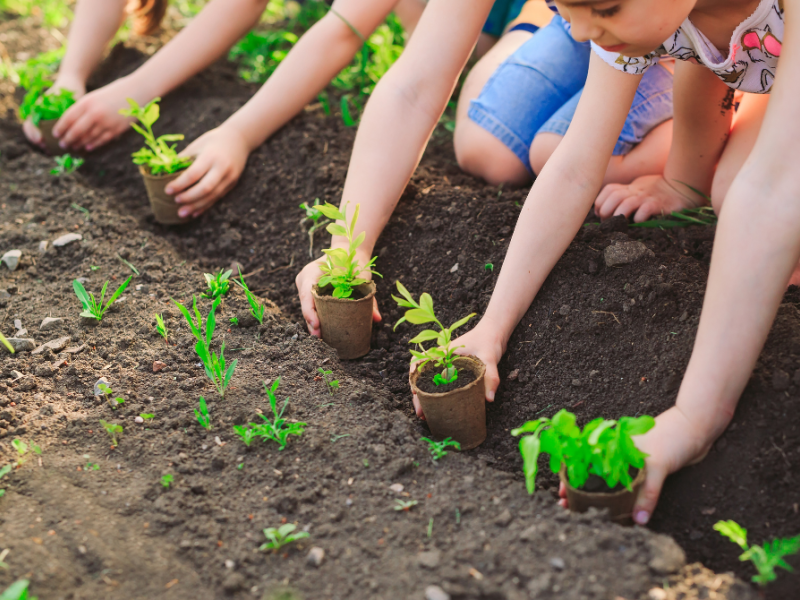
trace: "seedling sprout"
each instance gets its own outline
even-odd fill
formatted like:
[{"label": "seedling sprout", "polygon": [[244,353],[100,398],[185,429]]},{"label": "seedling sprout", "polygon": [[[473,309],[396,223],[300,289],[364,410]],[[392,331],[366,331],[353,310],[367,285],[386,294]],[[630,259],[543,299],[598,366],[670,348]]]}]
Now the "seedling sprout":
[{"label": "seedling sprout", "polygon": [[421,441],[427,442],[432,456],[432,460],[437,461],[447,455],[448,453],[445,449],[450,446],[454,447],[456,450],[460,450],[460,443],[449,437],[443,440],[438,442],[422,436]]},{"label": "seedling sprout", "polygon": [[717,531],[741,547],[744,552],[739,558],[740,562],[750,560],[759,574],[752,576],[752,581],[762,586],[778,578],[774,568],[778,567],[791,572],[792,568],[783,558],[800,552],[800,535],[786,539],[777,538],[770,542],[765,542],[763,546],[754,545],[750,546],[747,542],[747,530],[732,520],[718,522],[712,527]]},{"label": "seedling sprout", "polygon": [[171,474],[166,474],[161,477],[160,484],[166,489],[168,489],[173,481],[175,477]]},{"label": "seedling sprout", "polygon": [[303,227],[307,222],[311,222],[311,226],[308,230],[309,242],[309,256],[313,259],[313,242],[315,232],[324,226],[330,223],[330,219],[324,217],[323,213],[319,209],[320,200],[317,197],[311,207],[306,202],[299,204],[299,208],[303,210],[305,214],[300,223]]},{"label": "seedling sprout", "polygon": [[237,326],[239,325],[239,321],[237,317],[231,317],[230,320],[229,320],[232,325]]},{"label": "seedling sprout", "polygon": [[271,409],[274,417],[272,421],[260,413],[259,416],[264,422],[260,424],[250,423],[245,426],[234,426],[235,433],[241,437],[247,447],[257,436],[265,441],[270,440],[279,444],[279,452],[287,446],[289,435],[301,436],[307,424],[302,422],[289,423],[283,416],[289,401],[287,396],[280,411],[277,408],[277,400],[275,394],[280,382],[280,376],[273,383],[270,388],[264,382],[264,390],[268,396]]},{"label": "seedling sprout", "polygon": [[12,446],[17,453],[16,467],[19,468],[30,458],[30,452],[41,455],[41,448],[34,444],[30,444],[30,445],[19,439],[14,439],[12,442]]},{"label": "seedling sprout", "polygon": [[26,578],[15,582],[4,591],[0,596],[0,600],[37,600],[37,597],[29,595],[28,587],[30,582]]},{"label": "seedling sprout", "polygon": [[225,271],[221,270],[213,274],[208,273],[204,273],[204,277],[209,288],[200,297],[211,299],[216,299],[227,294],[230,289],[230,277],[232,273],[231,269]]},{"label": "seedling sprout", "polygon": [[131,98],[127,99],[130,109],[120,109],[119,114],[138,119],[142,126],[135,123],[131,124],[132,128],[143,136],[147,147],[140,149],[132,155],[134,164],[146,166],[152,175],[169,174],[179,171],[189,166],[193,159],[189,157],[179,157],[175,149],[177,144],[168,145],[168,142],[183,140],[184,136],[180,134],[173,134],[163,135],[156,138],[152,129],[153,124],[157,121],[160,115],[159,102],[161,98],[157,97],[143,107]]},{"label": "seedling sprout", "polygon": [[146,413],[140,413],[140,417],[146,422],[147,422],[151,421],[154,417],[155,415],[154,414]]},{"label": "seedling sprout", "polygon": [[27,92],[20,107],[20,116],[23,121],[30,117],[34,125],[38,126],[41,121],[57,120],[75,101],[73,92],[64,88],[52,93],[45,93],[51,82],[40,72],[34,74],[33,79],[27,82]]},{"label": "seedling sprout", "polygon": [[322,367],[318,367],[318,372],[320,372],[325,383],[331,396],[334,395],[334,392],[339,389],[339,380],[332,380],[332,370],[326,370]]},{"label": "seedling sprout", "polygon": [[[0,479],[1,479],[7,475],[13,469],[13,465],[9,464],[4,466],[0,469]],[[5,495],[5,489],[0,489],[0,498]]]},{"label": "seedling sprout", "polygon": [[95,300],[94,295],[86,291],[82,283],[77,279],[73,281],[73,287],[76,294],[83,307],[83,311],[80,314],[81,317],[94,318],[101,321],[105,313],[109,308],[121,295],[126,289],[132,278],[130,275],[117,289],[110,298],[104,305],[105,294],[109,283],[107,280],[102,289],[99,302]]},{"label": "seedling sprout", "polygon": [[309,533],[303,531],[294,533],[297,527],[295,524],[288,523],[276,528],[265,528],[263,532],[268,541],[261,545],[259,549],[260,551],[272,550],[276,552],[286,545],[297,541],[303,539],[310,537]]},{"label": "seedling sprout", "polygon": [[16,353],[15,352],[14,348],[6,338],[0,332],[0,343],[12,354]]},{"label": "seedling sprout", "polygon": [[118,446],[118,435],[123,433],[123,428],[121,425],[113,423],[109,423],[101,419],[100,423],[103,427],[111,439],[112,445],[114,447]]},{"label": "seedling sprout", "polygon": [[119,406],[125,402],[124,398],[120,396],[113,398],[111,397],[114,393],[112,389],[108,385],[103,383],[98,383],[98,389],[104,393],[112,409],[112,410],[116,410]]},{"label": "seedling sprout", "polygon": [[266,305],[260,302],[250,290],[245,281],[241,271],[239,271],[240,278],[239,280],[233,279],[234,283],[240,286],[243,290],[250,306],[250,314],[257,320],[259,324],[263,323],[264,316],[266,308]]},{"label": "seedling sprout", "polygon": [[51,175],[58,176],[66,175],[74,173],[85,161],[81,158],[73,157],[68,153],[61,156],[57,156],[54,158],[56,165],[50,172]]},{"label": "seedling sprout", "polygon": [[[416,302],[408,291],[398,280],[396,284],[398,290],[403,297],[392,296],[399,306],[409,308],[401,319],[395,324],[394,329],[405,321],[418,325],[433,322],[440,328],[439,332],[432,330],[424,330],[408,342],[419,345],[420,351],[411,350],[412,362],[419,368],[431,361],[442,371],[434,376],[433,381],[436,385],[443,385],[457,381],[458,372],[453,363],[455,355],[455,350],[463,346],[451,347],[452,331],[466,324],[476,314],[473,313],[452,324],[449,328],[445,328],[435,315],[431,296],[427,293],[421,294],[419,303]],[[426,349],[421,344],[435,339],[436,345]]]},{"label": "seedling sprout", "polygon": [[418,501],[414,500],[409,500],[395,499],[395,503],[394,507],[393,507],[395,511],[404,511],[408,512],[412,508],[418,504]]},{"label": "seedling sprout", "polygon": [[156,330],[158,334],[162,336],[166,343],[168,344],[168,331],[163,318],[163,314],[155,314],[156,324]]},{"label": "seedling sprout", "polygon": [[197,421],[201,426],[207,430],[211,430],[212,428],[209,414],[206,401],[203,397],[199,397],[199,408],[194,410]]}]

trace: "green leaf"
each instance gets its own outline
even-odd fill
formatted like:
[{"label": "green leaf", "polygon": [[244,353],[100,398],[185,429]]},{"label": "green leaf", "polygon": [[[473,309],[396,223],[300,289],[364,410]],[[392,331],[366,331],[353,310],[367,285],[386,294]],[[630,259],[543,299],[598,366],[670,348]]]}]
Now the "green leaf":
[{"label": "green leaf", "polygon": [[535,480],[538,469],[538,459],[541,443],[537,435],[530,435],[521,438],[519,446],[523,461],[523,470],[525,477],[527,490],[529,494],[533,494],[535,490]]},{"label": "green leaf", "polygon": [[437,339],[440,335],[438,333],[432,330],[424,330],[415,337],[410,340],[409,343],[417,344],[428,341]]},{"label": "green leaf", "polygon": [[337,207],[331,204],[326,202],[325,204],[320,205],[316,207],[324,216],[332,220],[336,221],[340,220],[345,221],[346,217]]},{"label": "green leaf", "polygon": [[405,317],[407,321],[413,324],[419,325],[428,323],[433,322],[436,320],[434,316],[428,312],[423,309],[415,308],[416,309],[411,309],[406,312]]},{"label": "green leaf", "polygon": [[335,223],[331,223],[325,228],[331,235],[340,236],[347,236],[347,231],[344,227],[340,225]]},{"label": "green leaf", "polygon": [[730,520],[726,521],[718,521],[712,528],[744,549],[747,549],[747,531],[734,521]]},{"label": "green leaf", "polygon": [[472,312],[471,314],[457,321],[448,328],[451,332],[457,329],[465,324],[477,314]]}]

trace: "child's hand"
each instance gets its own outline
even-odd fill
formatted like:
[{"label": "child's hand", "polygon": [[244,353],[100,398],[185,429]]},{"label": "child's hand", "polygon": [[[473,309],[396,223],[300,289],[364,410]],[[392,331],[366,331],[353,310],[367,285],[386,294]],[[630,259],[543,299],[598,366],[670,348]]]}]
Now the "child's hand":
[{"label": "child's hand", "polygon": [[[58,78],[50,89],[45,93],[52,93],[62,89],[73,91],[73,96],[76,101],[85,95],[85,88],[84,84],[78,81],[67,80],[62,78]],[[33,144],[42,147],[44,147],[41,131],[34,125],[30,116],[23,124],[23,132],[28,140]]]},{"label": "child's hand", "polygon": [[705,199],[688,188],[681,190],[683,186],[677,182],[672,185],[661,175],[650,175],[640,177],[628,185],[620,184],[609,184],[605,186],[595,201],[595,213],[603,220],[618,215],[624,215],[628,217],[635,212],[634,222],[643,222],[653,216],[667,215],[674,211],[700,206],[706,203]]},{"label": "child's hand", "polygon": [[[322,275],[319,266],[325,262],[325,257],[323,256],[305,266],[297,276],[295,281],[299,294],[302,312],[310,334],[317,337],[321,337],[320,325],[313,298],[312,291],[313,286],[318,282]],[[382,318],[379,311],[376,298],[373,298],[373,322],[380,322]],[[370,260],[370,256],[357,251],[356,259],[360,265],[365,265]],[[361,275],[364,279],[371,280],[372,274],[364,271]]]},{"label": "child's hand", "polygon": [[227,128],[223,125],[207,132],[191,143],[179,156],[195,156],[194,161],[185,172],[166,187],[166,194],[175,195],[175,199],[180,205],[179,217],[196,217],[203,213],[235,186],[245,166],[249,153],[248,145],[235,128]]}]

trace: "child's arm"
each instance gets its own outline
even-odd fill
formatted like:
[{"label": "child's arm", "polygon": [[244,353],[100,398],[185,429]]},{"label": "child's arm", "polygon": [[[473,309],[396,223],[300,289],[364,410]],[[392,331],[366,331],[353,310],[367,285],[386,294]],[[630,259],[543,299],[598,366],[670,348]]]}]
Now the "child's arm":
[{"label": "child's arm", "polygon": [[665,476],[701,457],[727,426],[763,346],[785,291],[787,283],[800,258],[800,175],[792,158],[800,155],[800,104],[796,101],[800,90],[800,2],[786,3],[784,44],[770,100],[756,144],[725,198],[716,232],[707,288],[693,352],[674,407],[657,418],[655,428],[643,436],[640,446],[651,455],[648,459],[648,477],[634,510],[635,521],[645,524],[655,508]]},{"label": "child's arm", "polygon": [[66,111],[54,128],[53,134],[60,139],[62,148],[84,148],[90,150],[109,141],[123,132],[129,126],[130,120],[118,114],[119,109],[126,106],[126,98],[130,97],[142,104],[167,93],[209,65],[227,51],[233,43],[257,23],[268,0],[213,0],[180,33],[136,71],[86,95]]},{"label": "child's arm", "polygon": [[336,0],[330,12],[310,29],[296,44],[256,95],[219,127],[206,133],[187,147],[183,154],[196,157],[192,166],[169,186],[167,193],[171,195],[178,194],[175,199],[183,205],[178,213],[182,216],[198,216],[235,185],[244,168],[248,155],[313,100],[352,59],[362,46],[362,39],[352,31],[345,20],[364,36],[369,36],[392,10],[398,0]]},{"label": "child's arm", "polygon": [[[634,220],[639,223],[655,216],[690,207],[706,204],[705,198],[691,189],[710,194],[714,171],[729,134],[733,110],[733,90],[729,88],[711,71],[704,66],[682,61],[676,61],[674,75],[674,120],[673,141],[664,174],[640,177],[629,185],[611,184],[605,187],[596,200],[595,211],[600,218],[604,219],[621,214],[628,216],[635,212]],[[680,93],[676,90],[691,90],[690,94]]]},{"label": "child's arm", "polygon": [[[357,204],[362,205],[357,228],[366,232],[365,242],[358,250],[358,261],[362,266],[368,261],[377,240],[419,161],[428,140],[446,106],[460,73],[468,59],[491,7],[493,0],[430,0],[405,51],[376,87],[365,109],[357,135],[344,188],[342,206],[347,203],[348,219]],[[302,270],[296,280],[304,317],[312,334],[319,336],[319,323],[310,289],[320,279],[319,261],[313,261]],[[332,247],[347,247],[345,238],[333,237]],[[374,319],[381,320],[376,307]]]}]

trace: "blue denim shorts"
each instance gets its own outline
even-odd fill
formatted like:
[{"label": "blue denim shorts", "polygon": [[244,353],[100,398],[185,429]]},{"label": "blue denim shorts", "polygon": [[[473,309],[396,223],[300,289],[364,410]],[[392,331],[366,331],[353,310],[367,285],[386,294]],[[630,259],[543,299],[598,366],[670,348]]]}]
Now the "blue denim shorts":
[{"label": "blue denim shorts", "polygon": [[[556,14],[550,23],[535,34],[501,64],[487,82],[477,99],[471,102],[468,114],[471,120],[491,133],[508,147],[532,173],[529,158],[530,147],[536,135],[547,132],[565,135],[577,107],[588,73],[591,50],[588,42],[576,42],[568,31],[569,24]],[[648,70],[640,83],[625,124],[614,150],[614,155],[625,155],[655,127],[673,116],[673,76],[663,65]]]}]

